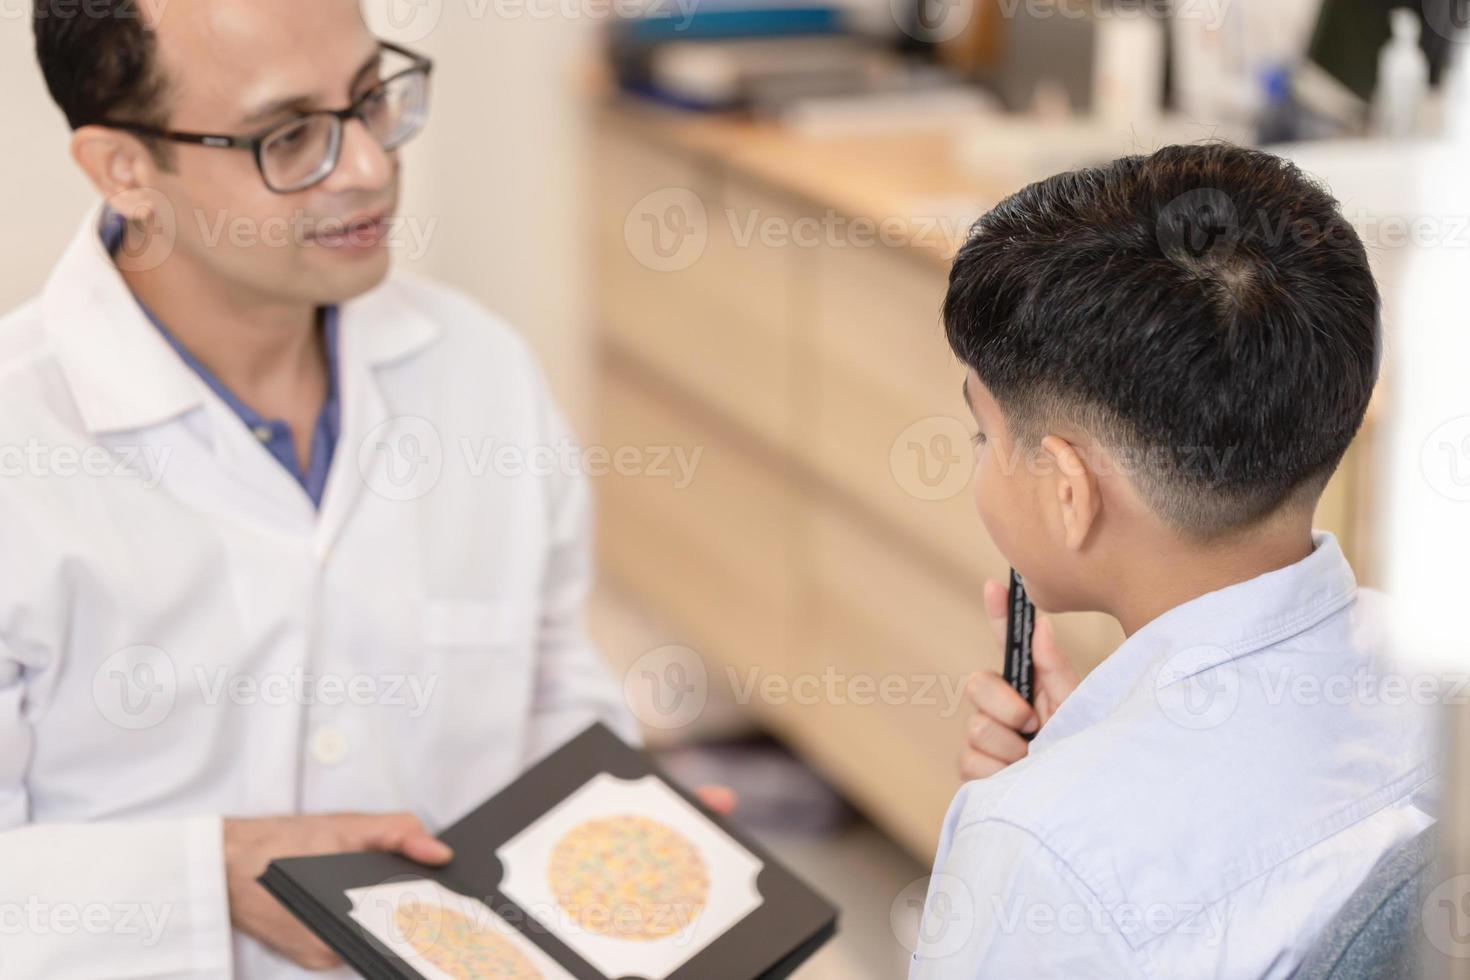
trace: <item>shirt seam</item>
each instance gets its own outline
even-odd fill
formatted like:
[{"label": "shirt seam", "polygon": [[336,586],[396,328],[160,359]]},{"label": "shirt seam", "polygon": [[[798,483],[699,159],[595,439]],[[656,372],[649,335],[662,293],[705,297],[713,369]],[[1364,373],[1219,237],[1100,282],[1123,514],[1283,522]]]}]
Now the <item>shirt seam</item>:
[{"label": "shirt seam", "polygon": [[1129,942],[1113,911],[1113,903],[1103,901],[1097,888],[1074,867],[1071,862],[1034,831],[1023,825],[1003,817],[985,817],[957,829],[956,833],[977,828],[986,823],[1007,826],[1027,837],[1050,856],[1066,871],[1066,875],[1058,876],[1066,879],[1066,888],[1085,901],[1089,897],[1106,912],[1129,959],[1138,959],[1144,968],[1144,975],[1151,978],[1159,976],[1154,969],[1150,952],[1145,950],[1143,942],[1136,946]]},{"label": "shirt seam", "polygon": [[[1339,828],[1331,834],[1319,838],[1287,855],[1275,864],[1265,868],[1231,888],[1213,900],[1203,904],[1198,911],[1178,924],[1182,926],[1226,901],[1246,886],[1281,867],[1286,861],[1305,854],[1327,842],[1336,834],[1355,826],[1386,810],[1391,804],[1410,797],[1417,790],[1439,776],[1439,771],[1435,770],[1432,774],[1414,785],[1406,791],[1374,809],[1364,813],[1360,818]],[[1173,929],[1151,936],[1141,946],[1150,944],[1169,934]]]},{"label": "shirt seam", "polygon": [[1175,684],[1192,676],[1272,647],[1318,626],[1355,601],[1359,586],[1353,583],[1305,606],[1297,613],[1276,627],[1237,640],[1223,647],[1227,654],[1224,659],[1203,665],[1190,673],[1173,678],[1170,683]]},{"label": "shirt seam", "polygon": [[1245,871],[1237,883],[1227,889],[1209,905],[1215,904],[1290,860],[1308,852],[1336,835],[1367,820],[1398,802],[1412,797],[1414,793],[1440,776],[1441,771],[1432,761],[1417,766],[1374,793],[1332,814],[1313,827],[1298,834],[1297,839],[1303,842],[1295,846],[1288,845],[1276,860],[1259,867]]},{"label": "shirt seam", "polygon": [[[1397,802],[1406,799],[1439,776],[1442,771],[1430,762],[1416,767],[1376,793],[1339,812],[1317,826],[1330,825],[1344,814],[1350,814],[1382,796],[1386,798],[1343,823],[1284,854],[1274,862],[1253,872],[1213,898],[1200,900],[1200,908],[1167,930],[1147,935],[1135,945],[1128,941],[1116,918],[1114,908],[1124,900],[1121,893],[1102,888],[1078,871],[1071,861],[1058,851],[1035,831],[1009,818],[993,816],[983,817],[957,828],[956,834],[990,823],[1008,826],[1026,835],[1057,860],[1090,893],[1096,898],[1131,951],[1145,955],[1147,947],[1214,908],[1251,883],[1297,857],[1326,842],[1333,836],[1366,820]],[[1105,893],[1115,896],[1107,901],[1101,896]],[[1144,955],[1144,961],[1151,965],[1151,957]],[[1417,776],[1423,777],[1410,783]]]}]

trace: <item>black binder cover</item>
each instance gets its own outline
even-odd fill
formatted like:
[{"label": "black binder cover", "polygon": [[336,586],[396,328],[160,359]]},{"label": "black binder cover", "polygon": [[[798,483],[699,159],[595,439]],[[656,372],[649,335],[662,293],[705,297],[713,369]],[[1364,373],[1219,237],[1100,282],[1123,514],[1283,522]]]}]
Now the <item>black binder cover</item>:
[{"label": "black binder cover", "polygon": [[835,933],[837,910],[773,859],[771,855],[662,774],[647,753],[629,747],[602,724],[594,724],[439,836],[456,851],[452,862],[440,868],[425,867],[394,853],[355,853],[280,859],[272,862],[259,881],[367,980],[420,980],[423,976],[349,914],[352,906],[346,890],[394,881],[425,879],[485,904],[544,954],[579,980],[622,980],[602,974],[548,928],[499,890],[505,870],[495,851],[600,773],[629,780],[652,775],[695,807],[707,821],[764,865],[755,882],[762,903],[666,976],[668,980],[775,980],[789,975]]}]

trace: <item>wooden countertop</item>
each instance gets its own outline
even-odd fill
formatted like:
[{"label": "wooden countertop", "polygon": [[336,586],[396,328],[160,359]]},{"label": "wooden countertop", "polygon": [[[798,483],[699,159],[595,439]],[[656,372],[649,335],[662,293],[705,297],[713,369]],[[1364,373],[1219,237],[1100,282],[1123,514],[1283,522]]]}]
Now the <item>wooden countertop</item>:
[{"label": "wooden countertop", "polygon": [[938,127],[822,137],[800,134],[771,121],[683,112],[622,95],[598,100],[598,119],[646,139],[729,168],[773,190],[842,216],[874,223],[885,241],[911,245],[924,257],[947,268],[975,217],[1019,185],[1012,181],[981,181],[962,167],[956,152],[957,136]]}]

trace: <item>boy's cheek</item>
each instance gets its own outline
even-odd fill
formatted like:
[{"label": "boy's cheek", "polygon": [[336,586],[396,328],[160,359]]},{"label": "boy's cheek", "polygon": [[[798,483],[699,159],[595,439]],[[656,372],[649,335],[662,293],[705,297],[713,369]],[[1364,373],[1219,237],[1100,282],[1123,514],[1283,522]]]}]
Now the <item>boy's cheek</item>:
[{"label": "boy's cheek", "polygon": [[1010,479],[997,472],[983,460],[977,465],[973,482],[976,510],[987,532],[1009,564],[1015,565],[1024,547],[1024,515],[1017,502],[1020,498]]},{"label": "boy's cheek", "polygon": [[1051,594],[1046,574],[1051,559],[1042,520],[1034,505],[1035,488],[1019,483],[1026,478],[1019,474],[1002,474],[983,464],[977,466],[973,484],[976,509],[988,534],[1007,563],[1016,569],[1027,582],[1028,593],[1038,606],[1048,609],[1047,599]]}]

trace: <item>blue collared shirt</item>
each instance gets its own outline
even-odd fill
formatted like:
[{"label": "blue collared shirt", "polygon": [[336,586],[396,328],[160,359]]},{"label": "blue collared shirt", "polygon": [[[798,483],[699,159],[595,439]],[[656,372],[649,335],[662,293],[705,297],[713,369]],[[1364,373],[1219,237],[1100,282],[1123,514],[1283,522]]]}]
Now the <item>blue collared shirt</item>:
[{"label": "blue collared shirt", "polygon": [[[282,420],[266,418],[245,404],[183,346],[146,305],[139,301],[139,306],[150,321],[190,368],[240,419],[262,445],[300,484],[315,506],[319,509],[340,432],[340,407],[337,363],[338,307],[328,304],[319,310],[328,367],[328,392],[312,431],[308,466],[301,469],[289,424]],[[125,220],[115,212],[104,208],[99,233],[109,254],[115,254],[121,244]]]},{"label": "blue collared shirt", "polygon": [[1327,922],[1382,855],[1433,823],[1438,776],[1435,675],[1410,673],[1389,661],[1384,596],[1359,587],[1332,534],[1315,532],[1313,552],[1300,562],[1185,602],[1142,627],[1086,678],[1038,733],[1022,761],[961,789],[946,818],[910,977],[931,980],[990,978],[1272,978],[1290,975]]}]

